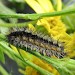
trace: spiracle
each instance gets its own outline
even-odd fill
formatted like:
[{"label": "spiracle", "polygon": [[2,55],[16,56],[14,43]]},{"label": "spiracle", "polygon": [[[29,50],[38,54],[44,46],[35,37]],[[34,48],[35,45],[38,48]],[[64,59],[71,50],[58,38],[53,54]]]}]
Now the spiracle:
[{"label": "spiracle", "polygon": [[17,47],[22,48],[29,48],[32,52],[34,50],[40,53],[41,54],[49,57],[54,56],[58,58],[63,58],[65,55],[63,43],[56,40],[54,40],[50,37],[46,35],[45,36],[41,34],[43,33],[39,32],[39,34],[36,30],[36,32],[31,31],[27,28],[13,28],[10,33],[10,34],[7,35],[8,41],[9,43]]}]

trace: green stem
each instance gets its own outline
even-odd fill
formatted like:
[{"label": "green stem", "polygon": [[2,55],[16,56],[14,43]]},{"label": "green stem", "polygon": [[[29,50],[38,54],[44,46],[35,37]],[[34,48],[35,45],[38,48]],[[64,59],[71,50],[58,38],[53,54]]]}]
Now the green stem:
[{"label": "green stem", "polygon": [[66,10],[58,11],[47,13],[34,14],[0,14],[0,18],[18,18],[27,19],[34,20],[39,19],[43,17],[49,17],[58,16],[62,15],[71,14],[75,13],[75,8],[69,10],[68,9]]},{"label": "green stem", "polygon": [[2,73],[2,75],[9,75],[7,71],[0,65],[0,73]]},{"label": "green stem", "polygon": [[[24,60],[22,58],[20,55],[14,52],[12,49],[7,46],[6,44],[4,44],[4,42],[0,42],[0,46],[2,46],[5,50],[8,50],[8,52],[10,52],[11,55],[13,54],[13,57],[15,55],[15,57],[16,57],[21,60],[24,64],[27,64],[29,66],[33,67],[34,69],[36,69],[37,71],[40,72],[42,75],[55,75],[51,73],[48,71],[34,64],[34,63],[30,62],[28,59],[24,58]],[[25,61],[24,61],[25,60]]]},{"label": "green stem", "polygon": [[29,25],[27,24],[35,24],[37,22],[35,21],[29,21],[31,22],[19,23],[0,23],[1,28],[2,27],[7,27],[9,28],[14,27],[25,27]]},{"label": "green stem", "polygon": [[[43,56],[36,52],[31,52],[30,50],[30,54],[31,53],[43,60],[44,60],[48,63],[52,65],[53,67],[57,69],[57,70],[60,74],[61,75],[75,75],[75,71],[74,73],[75,67],[75,63],[74,65],[75,60],[74,62],[72,59],[72,61],[69,59],[65,60],[67,59],[58,59],[50,58]],[[73,61],[73,65],[71,62]]]}]

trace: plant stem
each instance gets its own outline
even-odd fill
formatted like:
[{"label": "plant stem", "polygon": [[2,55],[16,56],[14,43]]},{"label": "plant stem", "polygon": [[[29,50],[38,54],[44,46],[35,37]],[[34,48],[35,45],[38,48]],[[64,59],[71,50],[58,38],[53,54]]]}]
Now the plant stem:
[{"label": "plant stem", "polygon": [[75,13],[75,8],[71,9],[70,10],[68,9],[60,11],[58,11],[47,13],[34,14],[0,14],[0,18],[18,18],[27,19],[34,20],[39,19],[43,17],[49,17],[58,16],[62,15],[71,14]]},{"label": "plant stem", "polygon": [[35,69],[43,75],[55,75],[46,70],[36,65],[28,60],[29,59],[24,58],[24,61],[23,58],[18,54],[14,52],[16,51],[13,50],[5,44],[3,43],[5,42],[0,42],[0,46],[1,46],[5,49],[3,50],[7,50],[9,52],[11,52],[9,53],[13,56],[11,57],[16,57],[16,58],[21,60],[23,63],[28,65],[29,66],[30,66]]},{"label": "plant stem", "polygon": [[35,21],[29,21],[31,22],[19,23],[0,23],[0,26],[3,27],[9,27],[7,28],[16,27],[25,27],[29,24],[35,24],[37,22]]},{"label": "plant stem", "polygon": [[30,50],[30,54],[31,53],[43,60],[44,60],[48,63],[52,65],[53,67],[57,69],[57,70],[60,74],[61,75],[75,75],[75,71],[74,73],[75,67],[75,60],[69,59],[65,58],[67,59],[58,59],[50,58],[43,56],[40,54],[36,52],[31,52]]},{"label": "plant stem", "polygon": [[0,65],[0,73],[2,73],[2,75],[9,75],[7,71]]}]

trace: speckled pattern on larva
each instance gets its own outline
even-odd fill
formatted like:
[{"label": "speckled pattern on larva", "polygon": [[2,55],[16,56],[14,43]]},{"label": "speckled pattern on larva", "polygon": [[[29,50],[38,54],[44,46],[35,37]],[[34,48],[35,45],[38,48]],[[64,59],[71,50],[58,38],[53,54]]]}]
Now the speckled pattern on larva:
[{"label": "speckled pattern on larva", "polygon": [[32,52],[34,50],[38,52],[43,55],[50,56],[48,57],[54,56],[58,58],[63,58],[65,55],[63,43],[59,42],[55,40],[54,40],[48,36],[45,36],[41,37],[41,35],[39,36],[40,33],[37,34],[37,31],[36,33],[32,33],[32,32],[25,28],[15,28],[9,33],[11,34],[7,35],[8,41],[9,43],[14,45],[15,46],[19,47],[20,48],[30,48]]}]

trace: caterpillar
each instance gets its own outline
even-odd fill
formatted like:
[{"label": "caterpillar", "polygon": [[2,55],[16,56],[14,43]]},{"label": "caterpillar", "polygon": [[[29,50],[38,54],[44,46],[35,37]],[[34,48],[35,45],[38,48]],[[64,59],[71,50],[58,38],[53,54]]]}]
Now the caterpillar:
[{"label": "caterpillar", "polygon": [[63,58],[65,56],[64,47],[62,42],[58,42],[57,40],[53,40],[52,38],[48,36],[44,36],[44,34],[43,36],[41,35],[42,33],[39,32],[39,33],[36,32],[34,33],[26,28],[13,28],[11,32],[9,32],[11,33],[7,35],[8,41],[9,43],[15,46],[22,48],[29,48],[32,52],[34,50],[40,53],[41,54],[49,57],[54,56],[58,58]]}]

